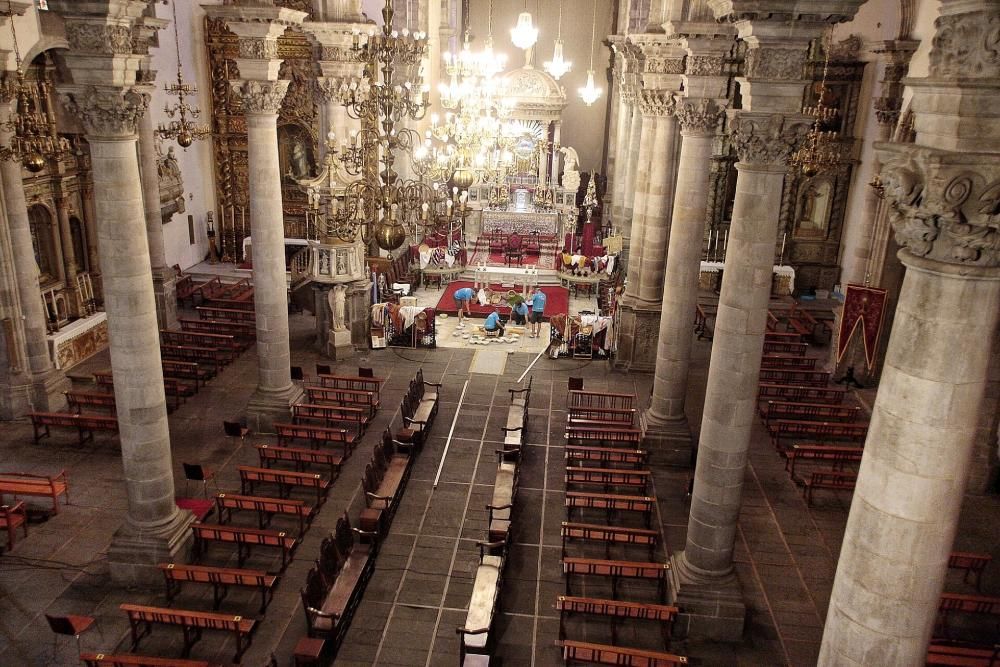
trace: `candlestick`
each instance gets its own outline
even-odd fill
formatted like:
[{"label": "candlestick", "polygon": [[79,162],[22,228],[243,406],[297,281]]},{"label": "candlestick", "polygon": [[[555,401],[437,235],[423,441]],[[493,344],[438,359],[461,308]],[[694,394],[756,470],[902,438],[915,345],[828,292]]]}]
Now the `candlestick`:
[{"label": "candlestick", "polygon": [[723,258],[725,258],[728,247],[728,229],[724,231],[723,248]]},{"label": "candlestick", "polygon": [[783,233],[782,240],[781,249],[779,257],[779,266],[783,266],[783,259],[787,233]]}]

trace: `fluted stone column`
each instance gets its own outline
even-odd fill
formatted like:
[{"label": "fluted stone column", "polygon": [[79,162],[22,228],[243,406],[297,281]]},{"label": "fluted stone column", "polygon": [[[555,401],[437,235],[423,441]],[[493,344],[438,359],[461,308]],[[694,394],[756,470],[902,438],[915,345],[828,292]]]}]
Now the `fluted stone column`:
[{"label": "fluted stone column", "polygon": [[633,86],[630,96],[632,100],[631,111],[631,119],[629,125],[629,141],[630,151],[627,159],[623,201],[626,238],[631,239],[631,231],[634,212],[634,194],[637,190],[636,183],[639,160],[639,156],[641,149],[641,136],[643,121],[641,110],[636,100],[637,92]]},{"label": "fluted stone column", "polygon": [[659,304],[662,297],[663,279],[667,250],[666,246],[669,231],[677,164],[677,124],[674,116],[675,100],[673,95],[666,95],[661,91],[657,91],[656,109],[658,114],[656,125],[657,129],[646,195],[642,242],[642,254],[639,275],[638,297],[643,303]]},{"label": "fluted stone column", "polygon": [[632,106],[634,102],[634,92],[630,86],[622,84],[620,95],[620,107],[618,111],[617,144],[616,156],[613,165],[614,174],[611,209],[613,222],[619,229],[624,229],[625,217],[626,186],[628,167],[631,157],[633,148],[630,144],[632,117]]},{"label": "fluted stone column", "polygon": [[996,2],[942,1],[926,78],[906,81],[913,92],[915,143],[878,145],[888,213],[906,270],[839,559],[819,659],[819,665],[854,665],[923,664],[934,627],[983,409],[992,409],[996,398],[985,396],[991,362],[1000,332],[1000,234],[994,225],[1000,201],[1000,122],[995,111],[1000,101],[1000,63],[967,46],[990,40],[1000,15]]},{"label": "fluted stone column", "polygon": [[[30,397],[32,409],[48,411],[61,409],[65,404],[64,392],[70,388],[70,383],[63,372],[54,368],[48,349],[46,319],[39,288],[39,272],[32,243],[21,164],[14,161],[0,161],[0,177],[3,185],[14,266],[17,284],[27,357],[25,366],[31,386]],[[5,103],[0,103],[0,117],[7,119],[14,112],[12,100],[8,99]],[[0,129],[0,143],[8,145],[11,133]]]}]

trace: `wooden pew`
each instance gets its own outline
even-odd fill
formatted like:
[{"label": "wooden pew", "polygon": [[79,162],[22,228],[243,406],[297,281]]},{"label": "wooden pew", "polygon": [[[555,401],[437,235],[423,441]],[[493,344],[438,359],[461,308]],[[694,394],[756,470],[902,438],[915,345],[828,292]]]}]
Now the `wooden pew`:
[{"label": "wooden pew", "polygon": [[184,640],[183,657],[188,657],[193,646],[201,637],[203,630],[216,630],[228,632],[234,636],[236,644],[236,652],[234,659],[237,663],[251,642],[256,623],[254,619],[237,615],[192,611],[127,604],[121,604],[119,608],[127,613],[131,627],[132,651],[136,650],[141,639],[151,633],[153,623],[177,626],[183,628]]},{"label": "wooden pew", "polygon": [[572,614],[584,614],[610,619],[613,645],[618,643],[617,632],[619,620],[647,620],[659,622],[665,648],[669,648],[673,623],[679,611],[677,607],[673,606],[582,597],[558,596],[554,608],[560,612],[560,639],[565,639],[565,617]]},{"label": "wooden pew", "polygon": [[[197,392],[197,388],[193,385],[189,383],[180,381],[174,378],[164,377],[164,390],[166,396],[173,399],[173,405],[168,407],[168,409],[175,409],[187,398],[192,396]],[[114,387],[113,374],[109,371],[100,371],[93,374],[94,381],[96,385],[105,389],[113,393]]]},{"label": "wooden pew", "polygon": [[18,528],[22,529],[24,537],[28,536],[27,515],[23,501],[13,503],[13,505],[0,504],[0,530],[7,532],[7,551],[12,550],[16,542]]},{"label": "wooden pew", "polygon": [[193,298],[195,286],[192,277],[189,275],[185,275],[178,278],[175,284],[176,293],[176,297],[178,304],[183,305],[186,300],[193,305]]},{"label": "wooden pew", "polygon": [[687,657],[667,653],[569,640],[558,640],[555,644],[562,649],[563,658],[567,665],[576,662],[615,665],[619,667],[673,667],[679,665],[688,665]]},{"label": "wooden pew", "polygon": [[565,506],[567,510],[567,518],[572,520],[573,509],[594,509],[605,510],[608,524],[612,523],[612,517],[615,512],[636,512],[642,514],[646,528],[650,527],[652,512],[656,506],[655,498],[647,496],[619,495],[613,494],[567,491],[565,495]]},{"label": "wooden pew", "polygon": [[253,312],[255,308],[254,300],[219,298],[213,297],[206,300],[204,304],[206,307],[215,308],[239,310],[243,310]]},{"label": "wooden pew", "polygon": [[215,288],[221,288],[222,283],[220,278],[217,276],[206,281],[196,284],[193,289],[191,297],[192,307],[195,303],[195,298],[199,299],[202,303],[206,298],[206,291],[209,295],[213,293]]},{"label": "wooden pew", "polygon": [[180,345],[160,345],[161,357],[165,359],[191,362],[210,367],[216,373],[234,359],[233,351],[221,348],[203,347]]},{"label": "wooden pew", "polygon": [[285,569],[299,543],[299,539],[290,535],[284,531],[279,531],[232,526],[195,523],[192,527],[194,538],[193,556],[195,564],[207,552],[210,541],[237,545],[237,566],[242,567],[254,546],[266,546],[280,549],[282,558],[281,571]]},{"label": "wooden pew", "polygon": [[165,379],[173,379],[193,382],[196,389],[200,386],[204,386],[215,374],[215,366],[207,367],[196,362],[192,362],[168,359],[161,359],[163,374]]},{"label": "wooden pew", "polygon": [[848,463],[860,463],[864,449],[860,447],[823,445],[815,444],[796,444],[784,451],[786,458],[786,463],[785,467],[793,481],[799,482],[795,475],[795,463],[800,460],[811,461],[822,461],[832,464],[833,470],[841,470]]},{"label": "wooden pew", "polygon": [[369,391],[362,391],[314,386],[305,386],[306,402],[310,404],[339,406],[359,408],[365,410],[371,419],[379,408],[377,394]]},{"label": "wooden pew", "polygon": [[839,405],[843,403],[847,393],[846,388],[836,387],[815,387],[769,383],[760,383],[758,389],[758,400],[762,401],[769,400],[779,400],[791,402],[822,403],[833,405]]},{"label": "wooden pew", "polygon": [[826,387],[830,381],[830,371],[800,370],[777,368],[761,368],[758,382],[772,384],[788,384],[804,386]]},{"label": "wooden pew", "polygon": [[410,474],[413,458],[410,444],[398,442],[392,438],[391,430],[386,429],[381,440],[374,446],[372,460],[367,464],[362,482],[362,486],[367,507],[382,511],[384,525],[388,526],[401,498]]},{"label": "wooden pew", "polygon": [[244,348],[255,339],[256,335],[255,323],[245,322],[236,322],[224,320],[178,318],[183,332],[195,332],[234,336]]},{"label": "wooden pew", "polygon": [[228,667],[221,663],[199,660],[168,658],[130,654],[101,653],[83,652],[80,657],[86,667]]},{"label": "wooden pew", "polygon": [[253,511],[257,513],[258,519],[258,527],[262,529],[268,528],[274,515],[292,516],[298,520],[298,538],[303,537],[305,530],[312,521],[316,512],[316,508],[300,500],[264,497],[225,493],[219,493],[216,497],[216,506],[220,524],[226,524],[232,522],[232,515],[234,511]]},{"label": "wooden pew", "polygon": [[567,423],[576,426],[594,426],[598,427],[609,426],[617,428],[629,428],[634,426],[636,409],[587,408],[572,407],[568,408]]},{"label": "wooden pew", "polygon": [[385,380],[384,378],[374,378],[355,376],[343,376],[324,374],[319,374],[316,379],[319,386],[328,388],[370,392],[374,394],[376,398],[376,403],[380,402],[380,395],[381,387]]},{"label": "wooden pew", "polygon": [[254,311],[225,308],[217,308],[202,306],[198,306],[196,309],[201,319],[206,320],[222,320],[252,324],[257,320]]},{"label": "wooden pew", "polygon": [[861,408],[857,406],[851,406],[833,405],[821,403],[806,403],[768,400],[762,407],[761,415],[766,425],[772,420],[816,420],[832,422],[856,422],[862,417]]},{"label": "wooden pew", "polygon": [[342,641],[373,570],[378,543],[376,535],[351,527],[347,513],[338,520],[334,533],[322,541],[320,556],[317,566],[308,573],[305,586],[300,592],[306,619],[308,636],[332,639],[335,649]]},{"label": "wooden pew", "polygon": [[418,445],[423,442],[437,414],[441,384],[428,382],[423,379],[422,369],[418,369],[416,376],[410,383],[409,389],[401,404],[401,411],[404,427],[412,430],[418,433]]},{"label": "wooden pew", "polygon": [[365,408],[326,404],[301,403],[292,406],[293,421],[297,424],[309,421],[319,421],[328,427],[338,424],[355,424],[360,434],[366,430],[371,420],[371,412]]},{"label": "wooden pew", "polygon": [[988,554],[964,552],[953,551],[950,555],[948,563],[948,567],[952,569],[956,569],[964,571],[963,582],[968,583],[969,574],[974,574],[976,579],[975,585],[978,592],[980,589],[980,582],[982,573],[992,560],[992,556]]},{"label": "wooden pew", "polygon": [[765,334],[765,342],[794,342],[796,343],[801,342],[801,334],[794,332],[788,332],[766,331]]},{"label": "wooden pew", "polygon": [[829,471],[816,471],[812,472],[809,479],[805,481],[804,490],[804,495],[808,506],[812,504],[812,494],[815,489],[844,490],[852,490],[855,488],[857,476],[855,472],[827,470]]},{"label": "wooden pew", "polygon": [[321,450],[282,447],[264,444],[256,446],[258,453],[261,467],[270,467],[274,462],[292,463],[297,471],[303,472],[308,464],[324,466],[329,468],[331,481],[336,479],[339,475],[344,459],[342,455]]},{"label": "wooden pew", "polygon": [[994,597],[979,595],[970,595],[944,592],[941,596],[939,604],[939,617],[944,636],[949,637],[949,618],[956,613],[970,614],[1000,617],[1000,597]]},{"label": "wooden pew", "polygon": [[490,632],[499,604],[500,593],[503,585],[503,573],[506,557],[506,542],[477,542],[480,553],[480,560],[476,572],[469,608],[464,626],[456,629],[460,636],[462,655],[490,655],[491,636]]},{"label": "wooden pew", "polygon": [[606,392],[592,392],[584,390],[570,390],[568,394],[567,409],[576,408],[629,410],[636,408],[634,394],[618,394]]},{"label": "wooden pew", "polygon": [[498,462],[491,503],[485,506],[488,512],[488,539],[489,543],[500,542],[508,542],[513,504],[517,491],[520,468],[521,448],[516,448],[496,450]]},{"label": "wooden pew", "polygon": [[161,344],[185,345],[215,348],[228,349],[236,353],[240,352],[244,347],[237,339],[235,335],[181,330],[167,330],[161,329],[159,333]]},{"label": "wooden pew", "polygon": [[566,548],[567,542],[574,540],[601,542],[606,545],[606,557],[610,557],[610,549],[613,544],[645,546],[649,549],[649,557],[652,558],[659,540],[659,532],[654,530],[622,527],[610,525],[567,522],[561,522],[562,554],[564,558],[567,553]]},{"label": "wooden pew", "polygon": [[926,665],[944,665],[952,667],[1000,667],[1000,644],[979,646],[975,645],[948,643],[943,641],[932,640],[928,650]]},{"label": "wooden pew", "polygon": [[638,448],[642,441],[642,430],[633,428],[587,427],[582,426],[568,425],[565,434],[567,445],[602,446],[601,445],[626,447],[632,449]]},{"label": "wooden pew", "polygon": [[[703,304],[696,304],[695,327],[695,331],[698,340],[706,339],[707,340],[712,340],[714,336],[714,322],[717,308],[713,308]],[[708,322],[711,317],[712,323]]]},{"label": "wooden pew", "polygon": [[65,470],[61,470],[58,474],[50,476],[19,472],[0,472],[0,498],[8,495],[16,498],[20,496],[46,497],[51,499],[53,514],[59,514],[59,497],[64,496],[66,504],[69,504],[68,481]]},{"label": "wooden pew", "polygon": [[807,343],[789,341],[773,340],[770,341],[766,340],[763,347],[764,354],[786,354],[791,355],[804,356],[808,347]]},{"label": "wooden pew", "polygon": [[609,447],[597,447],[573,445],[565,445],[565,457],[567,464],[576,464],[583,465],[591,462],[602,467],[608,467],[614,465],[635,469],[647,468],[649,455],[648,450],[636,449],[628,449]]},{"label": "wooden pew", "polygon": [[819,421],[785,420],[772,420],[766,425],[774,447],[781,451],[781,438],[798,436],[813,439],[858,443],[864,443],[869,426],[868,422],[839,423]]},{"label": "wooden pew", "polygon": [[273,426],[277,434],[279,446],[283,446],[287,443],[291,443],[298,439],[307,440],[314,448],[321,443],[333,445],[339,448],[344,459],[348,457],[356,445],[359,431],[355,428],[333,427],[322,427],[313,425],[284,423],[276,422]]},{"label": "wooden pew", "polygon": [[562,557],[563,571],[566,582],[566,596],[571,595],[571,584],[573,576],[602,576],[611,578],[612,598],[618,598],[618,583],[620,579],[636,579],[654,581],[657,585],[658,600],[665,601],[670,567],[668,563]]},{"label": "wooden pew", "polygon": [[246,466],[240,465],[238,469],[240,475],[242,495],[255,495],[254,490],[257,484],[265,483],[278,485],[280,497],[287,498],[292,487],[300,487],[314,490],[316,499],[315,506],[323,505],[330,481],[318,474],[279,470],[270,468]]},{"label": "wooden pew", "polygon": [[815,370],[818,358],[814,357],[806,357],[797,355],[781,354],[765,354],[762,358],[761,368],[772,369],[813,370]]},{"label": "wooden pew", "polygon": [[[518,449],[525,443],[527,422],[528,422],[530,397],[533,375],[524,389],[509,389],[511,402],[508,408],[506,423],[501,429],[504,434],[504,449]],[[494,541],[491,537],[490,541]]]},{"label": "wooden pew", "polygon": [[84,408],[94,408],[102,410],[107,410],[113,415],[116,409],[115,396],[112,394],[101,392],[67,391],[65,394],[67,400],[68,406],[78,414],[82,413]]},{"label": "wooden pew", "polygon": [[118,423],[117,418],[113,416],[50,412],[31,412],[26,414],[31,420],[34,433],[34,440],[37,445],[42,438],[51,436],[50,427],[59,427],[72,428],[77,431],[80,445],[93,440],[95,430],[118,433]]},{"label": "wooden pew", "polygon": [[173,600],[180,591],[182,583],[210,584],[213,588],[213,610],[218,610],[230,586],[257,588],[261,594],[260,613],[264,613],[273,596],[273,589],[279,579],[278,575],[269,574],[264,571],[171,563],[162,563],[157,566],[165,577],[167,602],[172,604]]},{"label": "wooden pew", "polygon": [[613,487],[627,488],[630,492],[646,496],[651,479],[650,470],[640,470],[596,468],[567,466],[564,478],[567,488],[577,486],[598,486],[609,492]]}]

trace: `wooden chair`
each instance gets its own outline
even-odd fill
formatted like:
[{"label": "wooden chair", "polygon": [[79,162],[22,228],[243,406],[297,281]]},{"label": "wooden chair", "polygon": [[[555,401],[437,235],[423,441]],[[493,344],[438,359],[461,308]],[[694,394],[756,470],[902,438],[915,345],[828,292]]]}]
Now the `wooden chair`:
[{"label": "wooden chair", "polygon": [[316,363],[316,372],[317,376],[322,375],[331,375],[332,373],[330,365]]},{"label": "wooden chair", "polygon": [[245,444],[246,438],[250,435],[251,431],[250,429],[239,422],[223,421],[225,435],[232,438],[239,437],[241,441],[241,444]]},{"label": "wooden chair", "polygon": [[358,377],[369,378],[374,378],[374,369],[366,367],[358,367]]},{"label": "wooden chair", "polygon": [[[207,499],[207,482],[214,481],[215,475],[214,471],[209,470],[198,464],[191,464],[186,462],[182,464],[184,470],[186,483],[185,491],[187,494],[188,483],[192,481],[201,482],[203,489],[203,497]],[[216,489],[218,491],[217,482]]]},{"label": "wooden chair", "polygon": [[540,255],[540,242],[539,233],[537,230],[533,230],[530,234],[525,237],[524,242],[524,254],[531,254]]},{"label": "wooden chair", "polygon": [[290,366],[291,381],[304,381],[305,378],[303,370],[300,366]]},{"label": "wooden chair", "polygon": [[584,388],[584,379],[577,377],[570,377],[568,380],[568,389],[571,391],[582,391]]},{"label": "wooden chair", "polygon": [[501,230],[494,230],[489,237],[488,242],[488,248],[491,255],[493,252],[502,253],[506,250],[507,240]]},{"label": "wooden chair", "polygon": [[25,538],[28,534],[27,515],[23,501],[21,502],[16,502],[12,505],[0,505],[0,529],[6,529],[8,536],[7,549],[10,550],[14,547],[18,527],[22,527]]},{"label": "wooden chair", "polygon": [[[94,617],[79,615],[74,615],[54,616],[47,614],[45,616],[50,628],[55,635],[71,636],[75,638],[78,650],[78,661],[82,651],[80,635],[88,629],[94,624],[96,619]],[[53,653],[55,657],[55,647]]]},{"label": "wooden chair", "polygon": [[515,259],[518,265],[523,264],[523,250],[521,237],[516,233],[509,236],[506,248],[504,251],[505,265],[510,266]]}]

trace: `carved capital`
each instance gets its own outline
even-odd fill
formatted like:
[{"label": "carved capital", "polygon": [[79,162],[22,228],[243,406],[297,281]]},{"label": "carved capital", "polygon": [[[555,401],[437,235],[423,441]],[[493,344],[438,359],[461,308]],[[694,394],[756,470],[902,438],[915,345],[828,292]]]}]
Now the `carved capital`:
[{"label": "carved capital", "polygon": [[760,46],[749,50],[746,57],[746,75],[748,79],[784,81],[793,81],[802,80],[806,77],[804,69],[807,57],[807,51],[799,45],[791,47]]},{"label": "carved capital", "polygon": [[725,58],[721,55],[688,55],[686,63],[686,74],[689,76],[720,76],[724,73],[725,67]]},{"label": "carved capital", "polygon": [[647,56],[644,62],[643,72],[647,74],[685,74],[685,62],[686,56],[671,56],[659,57]]},{"label": "carved capital", "polygon": [[715,134],[724,112],[724,108],[711,99],[696,99],[694,100],[684,100],[678,104],[676,114],[683,134],[688,135],[710,136]]},{"label": "carved capital", "polygon": [[266,38],[256,38],[244,37],[239,39],[238,45],[239,51],[239,58],[243,59],[258,60],[274,60],[278,58],[278,43],[276,39]]},{"label": "carved capital", "polygon": [[778,114],[758,116],[748,112],[735,112],[730,123],[730,141],[738,156],[740,162],[748,165],[771,166],[786,165],[789,158],[809,130],[808,118],[800,117],[789,118]]},{"label": "carved capital", "polygon": [[1000,8],[993,2],[989,8],[978,11],[940,16],[935,22],[935,33],[929,58],[930,77],[956,77],[997,80],[1000,76]]},{"label": "carved capital", "polygon": [[880,152],[884,162],[880,175],[884,186],[884,195],[897,242],[908,249],[913,255],[951,264],[992,268],[1000,267],[1000,158],[989,154],[953,153],[924,147],[895,145],[886,145]]},{"label": "carved capital", "polygon": [[672,91],[664,90],[648,90],[644,89],[639,92],[638,101],[642,114],[650,116],[669,116],[673,114],[676,108],[676,99],[675,95]]},{"label": "carved capital", "polygon": [[268,114],[276,114],[280,109],[290,82],[286,80],[268,81],[249,80],[245,81],[231,81],[232,90],[241,98],[245,113]]},{"label": "carved capital", "polygon": [[319,77],[316,82],[317,91],[324,102],[335,102],[341,105],[347,105],[356,99],[359,90],[363,88],[364,82],[350,77]]},{"label": "carved capital", "polygon": [[874,99],[873,103],[876,119],[879,124],[894,127],[899,119],[902,100],[901,97],[879,97]]},{"label": "carved capital", "polygon": [[80,119],[88,138],[130,138],[135,136],[139,122],[149,105],[150,96],[133,88],[86,86],[81,88],[60,90],[59,94],[63,104],[70,113]]},{"label": "carved capital", "polygon": [[128,55],[133,53],[133,34],[131,28],[125,25],[120,25],[67,20],[66,25],[66,36],[70,50],[79,54],[114,55]]}]

